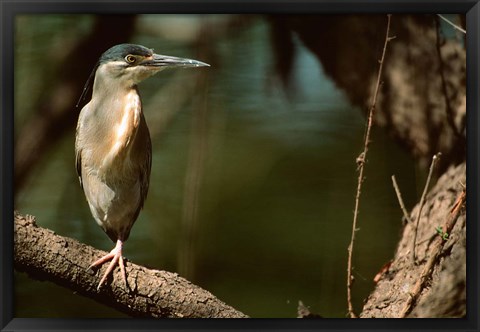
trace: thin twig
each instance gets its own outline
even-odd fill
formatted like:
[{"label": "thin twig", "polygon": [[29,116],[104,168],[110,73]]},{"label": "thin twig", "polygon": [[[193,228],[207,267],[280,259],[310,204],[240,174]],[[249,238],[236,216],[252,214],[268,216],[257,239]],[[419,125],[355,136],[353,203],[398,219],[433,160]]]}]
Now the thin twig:
[{"label": "thin twig", "polygon": [[434,266],[437,261],[440,254],[448,237],[456,223],[466,202],[466,190],[463,189],[447,217],[445,223],[442,228],[447,235],[447,237],[441,236],[437,236],[429,258],[423,269],[421,274],[415,285],[409,295],[410,295],[400,314],[399,318],[404,318],[412,309],[418,298],[432,274]]},{"label": "thin twig", "polygon": [[413,231],[414,231],[413,239],[411,243],[410,255],[411,265],[415,264],[415,257],[416,241],[419,222],[421,215],[422,210],[424,205],[426,196],[429,186],[434,167],[439,158],[441,154],[442,153],[437,153],[437,154],[433,156],[428,175],[422,195],[419,204],[419,209],[415,223]]},{"label": "thin twig", "polygon": [[439,17],[449,24],[454,28],[465,34],[466,34],[466,30],[460,27],[452,22],[442,15],[441,14],[437,14]]},{"label": "thin twig", "polygon": [[395,38],[389,36],[391,16],[391,14],[387,15],[388,20],[387,24],[385,41],[381,58],[379,62],[379,70],[371,106],[369,110],[368,120],[364,143],[364,149],[363,151],[356,160],[357,162],[359,172],[357,188],[355,200],[355,205],[352,228],[351,240],[348,249],[347,278],[347,295],[348,313],[351,318],[357,318],[357,316],[354,312],[352,301],[352,295],[351,293],[353,284],[352,269],[352,261],[353,247],[355,239],[355,234],[357,230],[357,222],[362,184],[364,179],[364,167],[366,160],[370,138],[370,134],[373,121],[373,116],[375,109],[380,83],[381,85],[381,78],[386,51],[388,42]]},{"label": "thin twig", "polygon": [[400,190],[396,181],[395,175],[392,175],[391,179],[392,177],[393,186],[395,190],[397,197],[398,201],[404,215],[405,220],[410,224],[412,223],[412,221],[409,216],[404,204],[401,194]]}]

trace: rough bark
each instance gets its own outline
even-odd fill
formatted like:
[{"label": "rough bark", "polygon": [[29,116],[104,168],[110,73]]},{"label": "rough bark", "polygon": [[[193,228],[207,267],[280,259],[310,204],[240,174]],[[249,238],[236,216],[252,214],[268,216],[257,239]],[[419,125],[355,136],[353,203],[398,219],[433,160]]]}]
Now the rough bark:
[{"label": "rough bark", "polygon": [[[96,288],[100,277],[89,269],[89,263],[107,253],[81,243],[73,239],[60,236],[49,230],[36,226],[34,217],[28,216],[23,216],[15,212],[14,251],[14,265],[17,270],[28,273],[32,278],[50,281],[135,317],[196,318],[246,318],[247,316],[222,302],[210,293],[174,273],[150,269],[128,262],[126,268],[129,290],[125,289],[119,270],[115,270],[114,279],[110,278],[98,292]],[[100,271],[106,269],[105,265]]]},{"label": "rough bark", "polygon": [[[414,223],[409,223],[405,227],[394,258],[387,272],[383,274],[375,289],[367,299],[360,317],[365,318],[401,318],[404,311],[407,317],[429,318],[442,317],[465,317],[466,313],[466,218],[465,211],[461,210],[452,230],[445,236],[446,240],[442,239],[436,228],[441,227],[446,230],[445,224],[455,207],[457,200],[462,194],[466,176],[466,167],[463,163],[456,167],[451,167],[438,181],[427,196],[426,202],[422,210],[417,234],[416,257],[416,263],[412,264],[410,257],[411,242],[413,237]],[[420,286],[418,296],[409,309],[405,310],[410,297],[417,297],[414,293],[415,286]],[[423,278],[426,265],[430,258],[434,258],[432,270]],[[410,220],[416,220],[419,209],[418,204],[412,211],[410,215]],[[438,255],[434,257],[436,249],[441,249]],[[425,279],[417,285],[420,278]]]},{"label": "rough bark", "polygon": [[[130,291],[126,293],[119,272],[115,271],[114,278],[99,292],[95,291],[99,278],[88,271],[88,264],[105,253],[71,239],[56,235],[51,231],[36,226],[33,217],[24,217],[15,213],[15,266],[17,270],[26,272],[36,279],[47,279],[133,316],[168,317],[247,317],[217,299],[211,294],[173,273],[148,269],[131,263],[126,264]],[[440,226],[445,230],[445,223],[463,190],[462,185],[466,179],[466,167],[464,163],[456,167],[452,167],[441,177],[429,193],[420,218],[417,238],[416,255],[417,259],[416,264],[412,264],[409,253],[414,225],[406,224],[395,255],[389,270],[383,273],[375,289],[367,299],[360,318],[392,318],[400,316],[411,296],[412,292],[436,246],[439,235],[436,229]],[[432,271],[422,283],[418,297],[407,313],[407,317],[464,317],[466,312],[466,217],[462,210],[455,225],[442,245],[440,253],[435,259]],[[411,212],[410,219],[415,220],[419,210],[418,204]]]}]

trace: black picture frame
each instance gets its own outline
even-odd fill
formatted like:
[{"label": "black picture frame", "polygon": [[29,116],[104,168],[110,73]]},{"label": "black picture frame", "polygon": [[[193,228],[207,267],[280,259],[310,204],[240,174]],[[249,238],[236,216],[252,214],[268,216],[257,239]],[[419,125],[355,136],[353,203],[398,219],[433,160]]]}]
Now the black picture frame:
[{"label": "black picture frame", "polygon": [[[0,209],[1,213],[0,234],[0,331],[36,330],[41,331],[64,330],[188,330],[192,329],[207,330],[297,330],[411,330],[478,330],[479,269],[478,258],[478,243],[479,235],[478,222],[479,155],[479,82],[480,72],[478,63],[479,57],[480,5],[478,0],[452,0],[420,1],[410,0],[388,1],[377,0],[357,1],[348,0],[326,1],[317,0],[307,1],[283,0],[238,1],[230,0],[182,1],[120,1],[116,2],[87,0],[77,1],[33,1],[1,0],[1,33],[0,48],[2,52],[1,69],[2,83],[0,91],[1,107],[0,155],[1,163],[0,185],[1,191]],[[467,33],[467,183],[468,249],[467,270],[468,280],[467,289],[468,313],[466,319],[419,319],[415,320],[325,319],[318,320],[294,319],[201,320],[105,319],[30,319],[13,317],[13,207],[13,92],[13,45],[13,31],[15,15],[39,13],[109,13],[110,14],[143,13],[256,13],[284,14],[289,13],[426,13],[466,13]]]}]

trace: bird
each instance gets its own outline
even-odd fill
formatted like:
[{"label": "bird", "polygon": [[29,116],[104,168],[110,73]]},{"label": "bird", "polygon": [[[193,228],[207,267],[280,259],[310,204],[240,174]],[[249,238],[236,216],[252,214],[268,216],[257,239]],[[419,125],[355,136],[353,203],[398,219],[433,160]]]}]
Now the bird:
[{"label": "bird", "polygon": [[97,287],[98,291],[118,264],[124,285],[128,289],[123,253],[123,246],[143,206],[148,193],[152,159],[152,146],[148,127],[144,116],[138,88],[139,83],[166,68],[177,67],[203,67],[211,65],[197,60],[157,54],[152,49],[136,44],[119,44],[108,49],[100,57],[90,75],[80,97],[77,107],[85,98],[93,80],[91,100],[80,110],[76,129],[75,146],[75,160],[77,173],[93,218],[115,244],[114,248],[106,255],[93,262],[89,269],[99,268],[106,262],[111,261]]}]

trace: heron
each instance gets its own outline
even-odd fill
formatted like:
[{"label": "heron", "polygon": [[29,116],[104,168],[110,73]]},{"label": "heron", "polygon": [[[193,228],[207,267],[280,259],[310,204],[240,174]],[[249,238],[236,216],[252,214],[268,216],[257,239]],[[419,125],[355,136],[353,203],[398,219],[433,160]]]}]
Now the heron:
[{"label": "heron", "polygon": [[92,215],[98,224],[115,244],[114,250],[90,264],[91,269],[100,267],[106,262],[111,261],[97,286],[98,291],[101,287],[118,264],[126,289],[128,286],[124,261],[122,254],[123,246],[144,204],[148,192],[152,158],[152,146],[148,127],[143,113],[142,104],[137,85],[142,81],[166,68],[175,67],[201,67],[210,65],[197,60],[157,54],[151,49],[141,45],[131,44],[120,44],[110,48],[101,55],[84,87],[79,102],[84,99],[94,77],[91,100],[81,109],[76,129],[75,152],[77,173]]}]

